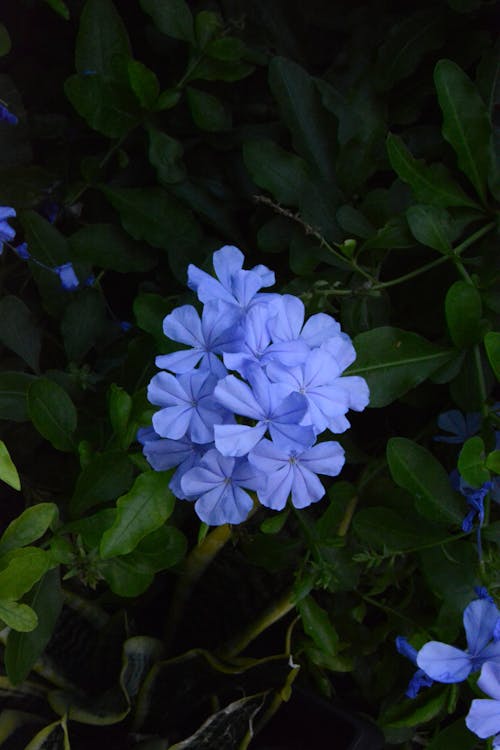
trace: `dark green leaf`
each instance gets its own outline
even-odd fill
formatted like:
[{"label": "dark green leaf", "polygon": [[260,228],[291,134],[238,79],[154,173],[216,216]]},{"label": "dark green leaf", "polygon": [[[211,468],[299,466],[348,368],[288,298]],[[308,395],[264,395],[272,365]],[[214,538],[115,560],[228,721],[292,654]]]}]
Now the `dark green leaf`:
[{"label": "dark green leaf", "polygon": [[414,513],[410,513],[405,509],[404,514],[387,507],[371,507],[362,509],[354,515],[353,525],[355,530],[362,542],[377,550],[386,551],[390,553],[402,552],[430,544],[438,543],[447,537],[442,530],[431,527],[427,522],[424,526],[420,517]]},{"label": "dark green leaf", "polygon": [[337,213],[337,220],[342,229],[350,236],[367,239],[375,233],[375,229],[371,223],[362,212],[347,204],[340,207]]},{"label": "dark green leaf", "polygon": [[[171,186],[170,190],[187,205],[201,218],[205,220],[221,234],[230,237],[233,242],[239,242],[238,238],[241,237],[241,229],[224,195],[220,196],[216,189],[211,189],[211,184],[207,182],[186,180]],[[216,182],[215,187],[219,187]]]},{"label": "dark green leaf", "polygon": [[69,237],[69,243],[72,256],[83,262],[103,268],[125,273],[130,272],[141,272],[148,271],[156,265],[156,254],[144,244],[135,242],[118,227],[112,224],[102,224],[90,224],[83,227]]},{"label": "dark green leaf", "polygon": [[480,295],[476,288],[467,282],[459,280],[448,289],[445,300],[445,306],[446,320],[452,341],[459,348],[466,348],[480,342],[483,336],[484,330],[481,325],[482,304]]},{"label": "dark green leaf", "polygon": [[166,338],[163,332],[163,321],[166,316],[171,310],[170,303],[159,295],[148,293],[138,294],[134,301],[133,309],[137,325],[152,336],[160,350],[160,353],[165,353]]},{"label": "dark green leaf", "polygon": [[99,570],[109,585],[111,591],[119,596],[126,597],[134,597],[139,595],[145,591],[152,583],[154,576],[149,565],[143,561],[140,553],[134,552],[128,555],[100,561],[99,566]]},{"label": "dark green leaf", "polygon": [[414,205],[409,207],[406,213],[408,224],[413,235],[421,244],[435,249],[444,254],[448,254],[451,249],[451,244],[457,236],[457,230],[453,223],[450,215],[446,209],[442,207],[427,205]]},{"label": "dark green leaf", "polygon": [[15,685],[24,681],[34,664],[45,648],[52,634],[62,606],[62,594],[58,568],[47,572],[31,591],[26,602],[38,616],[38,625],[27,634],[11,631],[8,636],[5,652],[5,664],[9,680]]},{"label": "dark green leaf", "polygon": [[151,533],[140,541],[135,552],[140,559],[142,564],[149,566],[151,572],[158,572],[169,568],[179,563],[183,558],[186,552],[187,546],[187,539],[181,531],[174,526],[164,525]]},{"label": "dark green leaf", "polygon": [[169,0],[166,2],[163,0],[139,0],[143,10],[151,16],[156,27],[163,33],[174,38],[189,42],[194,44],[193,18],[187,3],[183,0]]},{"label": "dark green leaf", "polygon": [[218,60],[204,56],[194,68],[188,78],[188,81],[200,80],[234,82],[240,80],[250,75],[255,69],[253,65],[242,61],[228,61]]},{"label": "dark green leaf", "polygon": [[490,159],[489,150],[491,128],[486,107],[478,92],[466,74],[451,60],[440,60],[436,66],[434,76],[439,102],[443,115],[443,135],[456,152],[459,167],[466,174],[483,202],[486,200],[486,190]]},{"label": "dark green leaf", "polygon": [[6,55],[10,52],[11,46],[11,41],[9,33],[4,24],[0,24],[0,58]]},{"label": "dark green leaf", "polygon": [[372,83],[362,82],[344,92],[340,90],[328,82],[321,79],[316,79],[316,84],[321,94],[323,105],[338,118],[338,141],[341,146],[345,146],[350,143],[356,143],[356,148],[366,154],[366,147],[378,141],[384,136],[386,129],[383,113],[383,106],[373,91]]},{"label": "dark green leaf", "polygon": [[[454,750],[474,750],[477,746],[477,738],[472,731],[464,731],[464,719],[462,718],[447,726],[432,737],[430,743],[426,746],[426,750],[450,750],[451,747]],[[460,4],[464,4],[462,0],[459,3],[454,0],[452,7]]]},{"label": "dark green leaf", "polygon": [[446,168],[440,164],[434,164],[428,167],[423,160],[415,159],[399,136],[388,134],[386,144],[391,166],[402,180],[411,186],[417,201],[439,207],[464,206],[475,208],[477,204],[465,194],[459,185],[455,182]]},{"label": "dark green leaf", "polygon": [[226,61],[237,61],[246,53],[246,45],[238,38],[230,36],[225,36],[208,43],[205,49],[206,54],[216,59]]},{"label": "dark green leaf", "polygon": [[329,655],[336,655],[339,644],[339,637],[326,611],[316,603],[316,601],[309,595],[298,602],[297,607],[300,614],[305,633],[311,638],[319,649]]},{"label": "dark green leaf", "polygon": [[462,478],[465,482],[473,487],[480,487],[490,480],[489,470],[485,467],[485,447],[482,438],[477,435],[468,439],[463,445],[458,458],[457,465],[458,470]]},{"label": "dark green leaf", "polygon": [[162,111],[171,109],[176,106],[182,96],[181,92],[175,89],[167,89],[160,94],[158,98],[154,107],[155,111]]},{"label": "dark green leaf", "polygon": [[301,158],[286,151],[271,141],[266,140],[244,142],[243,149],[243,155],[246,166],[256,184],[260,187],[270,192],[277,201],[286,205],[297,206],[304,187],[304,183],[307,178],[307,165]]},{"label": "dark green leaf", "polygon": [[435,8],[429,8],[410,13],[407,17],[391,26],[387,38],[379,49],[375,72],[379,86],[382,91],[387,91],[399,81],[407,77],[416,70],[423,58],[431,51],[440,47],[444,41],[445,31],[442,14]]},{"label": "dark green leaf", "polygon": [[37,378],[26,373],[6,371],[0,373],[0,419],[22,422],[29,419],[27,411],[27,390],[29,386]]},{"label": "dark green leaf", "polygon": [[461,522],[463,514],[460,501],[452,489],[448,475],[442,466],[428,450],[414,442],[405,438],[398,438],[389,439],[387,446],[387,459],[393,479],[397,484],[410,492],[415,497],[415,506],[420,514],[432,521],[449,524],[456,524]]},{"label": "dark green leaf", "polygon": [[71,256],[66,238],[52,225],[35,211],[23,211],[20,216],[21,223],[25,231],[30,253],[33,257],[51,267],[63,264],[69,260]]},{"label": "dark green leaf", "polygon": [[380,249],[391,249],[411,247],[415,245],[415,241],[409,230],[407,219],[403,216],[395,216],[390,219],[381,227],[377,230],[376,234],[363,243],[362,250],[382,248]]},{"label": "dark green leaf", "polygon": [[64,87],[65,94],[75,109],[86,121],[91,128],[110,138],[118,138],[123,136],[135,127],[138,123],[140,110],[137,102],[132,93],[125,88],[121,84],[106,80],[101,74],[85,75],[78,74],[69,77],[66,81]]},{"label": "dark green leaf", "polygon": [[496,474],[500,475],[500,450],[494,450],[487,456],[485,464],[486,468],[495,473]]},{"label": "dark green leaf", "polygon": [[158,130],[152,126],[148,127],[149,141],[149,149],[148,154],[150,162],[156,169],[158,180],[161,184],[167,185],[179,182],[185,179],[186,175],[186,169],[182,162],[183,150],[181,143],[164,132]]},{"label": "dark green leaf", "polygon": [[10,456],[8,449],[3,440],[0,440],[0,480],[6,483],[14,489],[19,491],[21,488],[19,474]]},{"label": "dark green leaf", "polygon": [[45,0],[46,3],[57,13],[66,20],[69,20],[70,16],[69,10],[66,4],[63,0]]},{"label": "dark green leaf", "polygon": [[94,456],[90,462],[82,471],[77,481],[74,494],[70,503],[71,512],[74,517],[79,516],[92,507],[115,500],[118,496],[128,490],[132,482],[133,468],[131,463],[125,453],[110,452]]},{"label": "dark green leaf", "polygon": [[77,425],[77,413],[73,403],[64,389],[56,383],[45,378],[39,378],[28,387],[28,412],[31,420],[38,431],[45,438],[57,449],[63,451],[72,451],[75,446],[73,435]]},{"label": "dark green leaf", "polygon": [[209,132],[214,132],[227,131],[231,129],[232,122],[232,118],[230,113],[220,100],[214,96],[198,89],[187,87],[186,90],[187,101],[194,123],[202,130]]},{"label": "dark green leaf", "polygon": [[261,523],[260,527],[260,531],[265,534],[274,534],[279,533],[286,523],[289,515],[289,511],[288,509],[280,513],[275,514],[267,518]]},{"label": "dark green leaf", "polygon": [[8,295],[0,299],[0,342],[5,346],[13,351],[27,363],[36,373],[39,369],[39,358],[42,338],[41,331],[35,322],[29,309],[21,299],[12,295]]},{"label": "dark green leaf", "polygon": [[58,519],[58,507],[53,503],[39,503],[32,507],[28,508],[10,523],[0,539],[0,555],[10,551],[14,549],[28,545],[42,537],[48,529]]},{"label": "dark green leaf", "polygon": [[155,247],[168,250],[175,254],[181,253],[187,249],[197,245],[201,238],[201,228],[192,213],[174,197],[161,188],[114,188],[102,187],[103,192],[118,212],[124,229],[135,239],[144,240]]},{"label": "dark green leaf", "polygon": [[[496,378],[500,381],[500,332],[489,331],[484,338],[484,344],[489,361]],[[0,389],[1,387],[1,374],[0,376]],[[0,405],[1,403],[1,390],[0,392]]]},{"label": "dark green leaf", "polygon": [[100,547],[100,554],[103,559],[127,554],[133,551],[143,538],[160,527],[172,512],[175,500],[169,489],[165,474],[161,472],[149,471],[138,476],[129,492],[117,500],[117,515],[112,527],[106,531],[103,535]]},{"label": "dark green leaf", "polygon": [[[130,54],[130,44],[126,28],[113,3],[109,0],[87,0],[81,15],[75,50],[75,65],[77,72],[92,79],[94,72],[108,79],[121,80],[127,75],[126,61]],[[122,68],[120,72],[118,65]]]},{"label": "dark green leaf", "polygon": [[221,19],[217,14],[211,11],[203,10],[196,14],[195,21],[195,33],[197,45],[200,49],[204,49],[207,45],[218,33],[223,27]]},{"label": "dark green leaf", "polygon": [[410,700],[398,705],[394,706],[392,711],[382,718],[384,730],[391,728],[414,727],[431,721],[443,711],[446,705],[448,698],[448,685],[446,688],[440,685],[431,691],[422,691],[415,701]]},{"label": "dark green leaf", "polygon": [[357,360],[345,373],[349,375],[359,375],[365,378],[370,388],[370,407],[386,406],[422,382],[452,357],[453,351],[444,350],[416,334],[396,328],[385,326],[358,334],[353,341],[357,354]]},{"label": "dark green leaf", "polygon": [[67,356],[70,361],[80,362],[96,343],[106,321],[106,312],[104,300],[100,292],[96,289],[89,288],[80,291],[65,309],[61,323],[61,331]]},{"label": "dark green leaf", "polygon": [[[113,383],[110,387],[109,392],[109,411],[111,424],[115,434],[123,439],[127,432],[131,415],[133,402],[129,394],[122,388]],[[123,448],[128,448],[128,445],[122,445]]]},{"label": "dark green leaf", "polygon": [[321,106],[320,98],[313,78],[299,65],[282,57],[274,57],[269,66],[269,84],[283,120],[291,132],[294,147],[301,156],[313,166],[324,179],[330,181],[334,181],[334,122],[328,114]]},{"label": "dark green leaf", "polygon": [[153,109],[156,101],[160,93],[160,86],[156,74],[141,62],[134,60],[130,60],[128,64],[128,74],[131,87],[141,106],[147,109]]}]

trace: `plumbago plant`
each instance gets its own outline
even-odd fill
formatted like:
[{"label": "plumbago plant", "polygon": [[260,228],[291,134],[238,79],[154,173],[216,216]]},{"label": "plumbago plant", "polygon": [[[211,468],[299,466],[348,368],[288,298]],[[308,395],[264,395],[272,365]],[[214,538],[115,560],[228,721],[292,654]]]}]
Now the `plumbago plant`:
[{"label": "plumbago plant", "polygon": [[[296,700],[297,687],[325,698],[330,706],[379,726],[372,746],[467,750],[500,743],[500,518],[500,486],[499,51],[492,2],[422,3],[415,12],[391,3],[340,4],[243,2],[187,3],[183,0],[25,0],[2,9],[0,28],[0,480],[1,748],[86,748],[91,744],[142,750],[261,747],[282,703]],[[281,745],[292,748],[296,732],[290,713],[279,731]]]}]

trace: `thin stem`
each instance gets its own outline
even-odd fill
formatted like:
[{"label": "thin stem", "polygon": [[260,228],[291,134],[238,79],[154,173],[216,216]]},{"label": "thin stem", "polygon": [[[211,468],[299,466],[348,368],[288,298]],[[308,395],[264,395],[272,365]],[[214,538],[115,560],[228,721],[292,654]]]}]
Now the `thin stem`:
[{"label": "thin stem", "polygon": [[357,494],[350,499],[348,503],[343,517],[339,525],[338,531],[338,535],[342,537],[346,535],[350,526],[356,507],[358,503],[359,499]]},{"label": "thin stem", "polygon": [[489,411],[487,404],[487,392],[482,362],[481,357],[481,353],[479,344],[475,344],[473,348],[473,353],[474,359],[478,382],[478,384],[481,400],[481,411],[484,418],[488,417]]}]

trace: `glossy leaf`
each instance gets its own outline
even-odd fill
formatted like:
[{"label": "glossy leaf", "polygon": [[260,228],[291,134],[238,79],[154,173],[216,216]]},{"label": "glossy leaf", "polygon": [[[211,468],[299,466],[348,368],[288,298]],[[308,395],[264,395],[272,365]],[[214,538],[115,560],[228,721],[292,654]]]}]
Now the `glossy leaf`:
[{"label": "glossy leaf", "polygon": [[0,343],[13,351],[27,363],[37,373],[39,369],[39,360],[42,338],[42,332],[36,323],[29,309],[23,301],[14,295],[6,295],[0,301]]},{"label": "glossy leaf", "polygon": [[46,646],[54,630],[56,622],[61,611],[63,602],[58,568],[47,572],[30,593],[26,602],[36,614],[38,621],[37,626],[27,634],[11,631],[7,639],[5,654],[5,664],[9,680],[15,685],[23,682]]},{"label": "glossy leaf", "polygon": [[268,139],[244,142],[243,153],[245,164],[253,180],[259,187],[269,191],[275,200],[286,205],[297,206],[307,177],[307,166],[303,159],[286,151]]},{"label": "glossy leaf", "polygon": [[448,328],[453,343],[460,348],[467,348],[481,341],[484,330],[481,325],[482,304],[480,295],[476,288],[467,282],[459,280],[449,288],[445,298],[445,311]]},{"label": "glossy leaf", "polygon": [[393,169],[403,181],[410,185],[417,201],[422,203],[440,207],[446,207],[461,206],[475,208],[478,204],[468,197],[442,164],[427,165],[423,160],[414,158],[399,136],[390,133],[387,137],[386,145],[389,158]]},{"label": "glossy leaf", "polygon": [[99,74],[85,75],[71,75],[65,82],[64,90],[67,97],[79,115],[85,119],[89,127],[110,138],[118,138],[123,136],[131,130],[138,124],[140,109],[135,97],[132,93],[122,85],[113,81],[109,81]]},{"label": "glossy leaf", "polygon": [[28,387],[28,412],[31,420],[40,434],[50,442],[57,449],[63,451],[72,451],[75,447],[73,435],[77,425],[77,413],[74,404],[64,389],[56,383],[46,378],[39,378]]},{"label": "glossy leaf", "polygon": [[29,632],[36,628],[38,622],[36,613],[26,604],[21,604],[15,601],[0,598],[0,621],[3,621],[6,625],[14,630],[21,632]]},{"label": "glossy leaf", "polygon": [[421,515],[430,520],[446,524],[457,524],[461,522],[463,514],[460,501],[451,488],[449,477],[442,466],[427,449],[408,439],[399,437],[389,439],[387,446],[387,459],[392,477],[397,484],[405,489],[414,496],[416,509]]},{"label": "glossy leaf", "polygon": [[496,377],[500,381],[500,332],[489,331],[484,338],[484,343],[489,362]]},{"label": "glossy leaf", "polygon": [[102,575],[108,584],[112,592],[121,597],[128,598],[138,596],[148,589],[154,578],[154,574],[151,570],[150,566],[141,559],[141,555],[135,552],[128,555],[114,557],[111,559],[104,559],[99,562],[99,570]]},{"label": "glossy leaf", "polygon": [[3,481],[16,490],[20,490],[21,486],[18,472],[10,456],[8,449],[3,440],[0,440],[0,481]]},{"label": "glossy leaf", "polygon": [[151,16],[156,27],[163,33],[174,38],[193,43],[194,41],[193,18],[188,5],[184,0],[168,0],[168,3],[161,0],[139,0],[143,10]]},{"label": "glossy leaf", "polygon": [[438,61],[434,73],[434,78],[440,106],[443,114],[443,136],[456,152],[459,167],[466,174],[483,202],[486,200],[486,191],[489,166],[489,148],[491,133],[491,128],[486,107],[478,92],[468,77],[457,64],[447,59]]},{"label": "glossy leaf", "polygon": [[187,101],[190,112],[194,122],[200,130],[211,132],[227,131],[231,129],[232,121],[231,115],[229,111],[218,98],[201,90],[190,87],[186,87],[186,93]]},{"label": "glossy leaf", "polygon": [[451,244],[457,235],[457,231],[452,222],[450,214],[442,207],[426,205],[416,205],[409,207],[406,213],[408,224],[413,235],[421,244],[432,248],[444,254],[450,253],[451,248]]},{"label": "glossy leaf", "polygon": [[485,467],[485,448],[483,440],[477,435],[466,440],[458,456],[457,467],[462,478],[465,482],[473,487],[480,487],[490,480],[489,470]]},{"label": "glossy leaf", "polygon": [[100,547],[100,554],[103,559],[126,554],[133,551],[139,542],[146,536],[161,526],[172,512],[175,500],[168,488],[165,476],[162,472],[149,471],[138,476],[129,492],[117,500],[117,516],[111,528],[106,531],[103,535]]},{"label": "glossy leaf", "polygon": [[46,503],[39,503],[25,510],[16,518],[10,523],[3,533],[0,539],[0,555],[10,551],[14,549],[28,545],[42,537],[53,523],[58,519],[58,507],[53,503]]},{"label": "glossy leaf", "polygon": [[354,345],[357,352],[357,359],[345,373],[349,375],[359,375],[365,378],[370,388],[370,407],[386,406],[422,382],[452,357],[453,352],[438,347],[417,334],[388,326],[385,326],[361,333],[354,340]]},{"label": "glossy leaf", "polygon": [[128,63],[128,74],[131,87],[141,106],[147,109],[153,109],[160,92],[160,86],[156,74],[141,62],[136,60],[130,60]]},{"label": "glossy leaf", "polygon": [[336,655],[339,644],[339,637],[326,611],[309,595],[301,600],[296,606],[300,614],[304,631],[321,651],[331,655]]},{"label": "glossy leaf", "polygon": [[49,553],[35,547],[28,546],[5,553],[0,559],[0,599],[17,600],[30,590],[33,586],[47,571],[52,563]]}]

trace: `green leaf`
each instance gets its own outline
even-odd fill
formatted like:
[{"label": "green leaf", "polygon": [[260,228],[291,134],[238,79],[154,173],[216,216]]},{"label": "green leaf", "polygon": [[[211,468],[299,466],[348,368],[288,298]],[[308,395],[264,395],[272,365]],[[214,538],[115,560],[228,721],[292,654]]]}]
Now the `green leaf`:
[{"label": "green leaf", "polygon": [[442,349],[417,334],[393,327],[383,326],[357,335],[353,341],[357,354],[357,361],[347,369],[346,375],[359,375],[365,378],[370,388],[370,407],[382,407],[388,405],[422,382],[453,357],[453,351]]},{"label": "green leaf", "polygon": [[428,691],[424,691],[414,700],[408,700],[401,704],[395,706],[387,715],[382,717],[381,723],[384,729],[408,727],[415,727],[431,721],[437,717],[444,709],[448,700],[449,688],[439,685]]},{"label": "green leaf", "polygon": [[316,603],[316,601],[309,595],[298,602],[297,607],[300,614],[305,633],[312,639],[317,647],[323,652],[330,655],[336,655],[339,644],[339,636],[334,628],[326,611]]},{"label": "green leaf", "polygon": [[63,718],[48,725],[39,731],[31,740],[24,750],[71,750],[67,727],[67,720],[65,715]]},{"label": "green leaf", "polygon": [[181,143],[164,132],[158,130],[152,126],[148,126],[149,144],[149,149],[148,154],[150,162],[155,167],[159,183],[167,185],[185,180],[186,175],[186,169],[182,162],[183,148]]},{"label": "green leaf", "polygon": [[450,214],[442,207],[427,205],[413,205],[408,208],[406,212],[406,217],[411,231],[414,237],[422,244],[437,250],[444,254],[448,254],[451,249],[451,243],[457,236],[457,228],[453,226]]},{"label": "green leaf", "polygon": [[232,118],[230,113],[220,100],[214,96],[198,89],[190,87],[186,87],[186,93],[188,106],[194,122],[201,130],[209,132],[218,132],[230,130],[232,125]]},{"label": "green leaf", "polygon": [[42,537],[53,523],[58,519],[58,507],[53,503],[39,503],[29,508],[28,508],[10,523],[0,538],[0,554],[6,553],[14,549],[28,545]]},{"label": "green leaf", "polygon": [[75,446],[73,435],[77,425],[77,414],[74,404],[64,389],[56,383],[45,378],[39,378],[28,387],[28,411],[30,418],[38,432],[45,438],[57,449],[63,451],[72,451]]},{"label": "green leaf", "polygon": [[198,47],[204,50],[207,45],[223,28],[223,24],[219,15],[212,11],[202,10],[196,14],[195,21],[194,21],[196,41]]},{"label": "green leaf", "polygon": [[11,631],[8,635],[5,652],[5,664],[8,677],[12,684],[16,685],[24,681],[33,666],[44,650],[54,630],[56,622],[61,611],[63,602],[58,568],[47,572],[30,593],[26,602],[36,614],[38,621],[37,627],[30,631],[29,635]]},{"label": "green leaf", "polygon": [[11,458],[8,450],[4,442],[0,439],[0,480],[6,483],[14,489],[19,490],[21,489],[19,474]]},{"label": "green leaf", "polygon": [[67,356],[70,361],[80,362],[96,343],[99,336],[102,332],[106,321],[106,314],[105,303],[102,295],[97,289],[89,288],[79,291],[65,309],[61,322],[61,331]]},{"label": "green leaf", "polygon": [[275,534],[280,532],[286,523],[289,515],[289,511],[288,509],[284,511],[267,518],[261,523],[260,527],[260,531],[265,534]]},{"label": "green leaf", "polygon": [[128,74],[131,87],[139,102],[144,109],[153,109],[160,93],[160,86],[156,74],[141,62],[131,59],[128,63]]},{"label": "green leaf", "polygon": [[192,43],[194,43],[194,38],[193,19],[192,14],[187,4],[184,0],[169,0],[166,2],[163,0],[140,0],[141,8],[151,16],[156,27],[163,33],[171,37]]},{"label": "green leaf", "polygon": [[104,559],[99,562],[99,570],[107,582],[112,592],[119,596],[130,598],[139,595],[149,588],[154,578],[154,574],[148,564],[143,561],[139,553],[134,552],[128,555],[116,557],[109,559]]},{"label": "green leaf", "polygon": [[386,39],[380,47],[377,58],[375,73],[378,86],[383,92],[392,88],[394,84],[412,74],[418,67],[424,57],[431,51],[440,47],[445,39],[445,28],[442,14],[437,7],[412,12],[402,20],[391,25]]},{"label": "green leaf", "polygon": [[157,187],[143,188],[114,188],[102,187],[103,192],[120,215],[121,222],[124,228],[134,239],[143,240],[156,247],[168,250],[175,254],[181,253],[189,248],[197,246],[201,239],[201,229],[192,212],[188,209],[174,197],[161,188]]},{"label": "green leaf", "polygon": [[132,415],[133,401],[130,395],[122,388],[113,383],[110,387],[109,394],[109,411],[111,424],[120,446],[123,450],[127,450],[131,443],[135,438],[137,430],[137,424],[133,419],[131,420]]},{"label": "green leaf", "polygon": [[168,487],[165,474],[161,472],[149,471],[138,476],[129,492],[117,500],[117,516],[111,528],[106,531],[103,535],[100,547],[100,555],[104,559],[126,554],[133,551],[141,540],[153,531],[162,526],[173,510],[175,499]]},{"label": "green leaf", "polygon": [[449,288],[445,298],[445,311],[447,324],[452,341],[459,348],[467,348],[482,341],[484,330],[481,324],[482,305],[479,293],[475,287],[465,281],[459,280]]},{"label": "green leaf", "polygon": [[226,61],[236,61],[240,60],[247,50],[246,46],[242,40],[231,36],[225,36],[208,43],[205,49],[207,55],[216,59]]},{"label": "green leaf", "polygon": [[51,567],[52,561],[50,554],[38,548],[28,546],[5,553],[0,559],[0,599],[17,600],[30,590],[33,586],[47,571]]},{"label": "green leaf", "polygon": [[25,231],[26,239],[31,255],[39,261],[51,267],[63,264],[69,260],[71,256],[66,238],[53,226],[45,219],[36,212],[31,211],[23,211],[20,215],[20,221]]},{"label": "green leaf", "polygon": [[463,445],[459,455],[457,464],[458,470],[461,476],[467,483],[473,487],[480,487],[490,480],[489,470],[485,467],[485,448],[483,440],[479,436],[475,436],[468,439]]},{"label": "green leaf", "polygon": [[134,242],[131,238],[118,227],[112,224],[99,223],[86,225],[70,236],[69,241],[71,256],[83,262],[103,268],[125,273],[130,272],[142,272],[150,270],[156,265],[156,253],[143,243]]},{"label": "green leaf", "polygon": [[491,133],[491,128],[485,104],[467,75],[454,62],[444,59],[437,63],[434,73],[434,78],[440,106],[443,114],[443,136],[456,152],[459,167],[467,176],[476,190],[483,203],[486,201],[487,180],[489,168],[489,148]]},{"label": "green leaf", "polygon": [[0,419],[8,420],[18,422],[28,421],[27,404],[27,391],[29,386],[36,378],[35,376],[22,372],[5,371],[0,373]]},{"label": "green leaf", "polygon": [[107,503],[114,500],[121,494],[127,491],[132,483],[133,466],[125,453],[111,451],[106,453],[95,455],[82,471],[76,482],[75,490],[70,502],[70,509],[73,517],[78,517],[94,506]]},{"label": "green leaf", "polygon": [[21,299],[12,295],[7,295],[0,300],[0,342],[5,346],[13,351],[27,363],[36,373],[39,369],[39,359],[42,337],[40,328],[36,324],[29,309]]},{"label": "green leaf", "polygon": [[11,41],[9,33],[4,24],[0,24],[0,58],[6,55],[10,52],[11,48]]},{"label": "green leaf", "polygon": [[45,0],[46,3],[57,13],[66,20],[69,20],[70,16],[69,10],[66,4],[63,0]]},{"label": "green leaf", "polygon": [[260,187],[270,192],[277,201],[286,205],[298,206],[307,175],[307,166],[303,159],[286,151],[271,141],[267,140],[257,140],[244,143],[243,148],[243,157],[247,168],[254,182]]},{"label": "green leaf", "polygon": [[390,553],[402,552],[430,544],[438,543],[446,538],[446,534],[442,530],[427,524],[423,525],[420,517],[415,513],[411,513],[405,508],[404,513],[385,507],[370,507],[362,509],[356,513],[352,522],[356,533],[364,543],[378,550],[386,551]]},{"label": "green leaf", "polygon": [[[464,720],[462,717],[446,727],[433,736],[425,750],[449,750],[451,747],[454,750],[474,750],[477,746],[477,738],[475,734],[469,731],[464,731]],[[455,1],[452,6],[460,4]]]},{"label": "green leaf", "polygon": [[0,620],[4,622],[8,627],[21,632],[28,632],[36,628],[38,622],[36,613],[26,604],[20,604],[11,600],[0,599]]},{"label": "green leaf", "polygon": [[294,148],[310,165],[315,167],[320,175],[327,181],[334,181],[334,160],[335,152],[334,143],[335,123],[333,119],[322,107],[319,94],[313,78],[299,65],[282,57],[274,57],[269,66],[269,84],[283,120],[290,131]]},{"label": "green leaf", "polygon": [[[484,344],[488,358],[490,364],[497,380],[500,381],[500,332],[489,331],[484,338]],[[1,375],[0,377],[0,385],[1,383]],[[0,400],[1,398],[1,392],[0,394]]]},{"label": "green leaf", "polygon": [[175,89],[168,89],[159,94],[158,98],[154,107],[155,111],[162,111],[171,109],[177,105],[182,96],[181,92]]},{"label": "green leaf", "polygon": [[154,339],[156,346],[161,350],[160,353],[166,353],[165,346],[167,341],[163,330],[163,321],[166,316],[171,310],[171,304],[164,298],[159,295],[150,293],[141,293],[135,299],[133,305],[133,310],[136,321],[138,327],[150,334]]},{"label": "green leaf", "polygon": [[140,110],[136,99],[130,91],[120,84],[106,79],[100,74],[93,75],[72,75],[65,81],[64,88],[65,93],[70,102],[80,116],[84,118],[89,127],[110,138],[121,138],[138,125]]},{"label": "green leaf", "polygon": [[94,72],[106,79],[119,80],[125,80],[127,75],[126,62],[130,55],[130,44],[126,27],[111,0],[87,0],[81,15],[75,50],[75,66],[78,73],[86,75],[89,80]]},{"label": "green leaf", "polygon": [[151,572],[158,572],[169,568],[179,563],[185,555],[187,547],[187,540],[184,534],[174,526],[164,525],[151,533],[140,541],[134,553],[141,560],[141,564],[149,566]]},{"label": "green leaf", "polygon": [[500,450],[494,450],[487,456],[485,464],[486,468],[496,474],[500,475]]},{"label": "green leaf", "polygon": [[423,160],[415,159],[405,145],[401,138],[390,133],[387,137],[386,146],[391,165],[394,170],[403,181],[410,185],[417,200],[422,203],[440,207],[466,207],[477,208],[478,204],[468,197],[461,188],[453,179],[444,165],[438,164],[427,166]]},{"label": "green leaf", "polygon": [[387,446],[387,459],[392,477],[397,484],[407,490],[414,496],[416,509],[424,517],[436,522],[450,524],[460,524],[463,514],[460,501],[452,490],[448,475],[442,466],[427,449],[408,439],[396,437],[389,440]]},{"label": "green leaf", "polygon": [[346,204],[339,208],[337,212],[337,220],[342,229],[349,235],[362,238],[367,239],[375,234],[375,228],[362,212],[350,205]]}]

